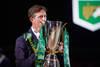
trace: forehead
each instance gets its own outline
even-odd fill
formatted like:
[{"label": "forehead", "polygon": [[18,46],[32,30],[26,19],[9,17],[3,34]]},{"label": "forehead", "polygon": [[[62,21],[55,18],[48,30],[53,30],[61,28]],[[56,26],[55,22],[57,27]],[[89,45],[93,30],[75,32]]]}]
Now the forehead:
[{"label": "forehead", "polygon": [[39,10],[41,11],[34,14],[36,15],[46,15],[46,11],[44,10]]}]

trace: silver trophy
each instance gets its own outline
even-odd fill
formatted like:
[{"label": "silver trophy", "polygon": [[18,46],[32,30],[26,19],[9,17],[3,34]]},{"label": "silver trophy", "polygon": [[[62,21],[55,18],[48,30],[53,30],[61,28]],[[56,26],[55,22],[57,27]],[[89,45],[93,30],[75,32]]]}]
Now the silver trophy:
[{"label": "silver trophy", "polygon": [[47,54],[45,58],[45,60],[44,67],[60,67],[60,64],[58,59],[56,55],[58,47],[58,45],[60,42],[61,32],[61,28],[62,22],[60,21],[47,21],[46,25],[47,35],[46,49]]}]

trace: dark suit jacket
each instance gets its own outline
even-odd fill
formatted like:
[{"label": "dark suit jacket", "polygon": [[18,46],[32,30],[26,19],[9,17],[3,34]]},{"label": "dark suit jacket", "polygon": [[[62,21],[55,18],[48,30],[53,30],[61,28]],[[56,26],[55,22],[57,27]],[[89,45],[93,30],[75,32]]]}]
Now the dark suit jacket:
[{"label": "dark suit jacket", "polygon": [[[34,63],[35,56],[34,52],[30,49],[28,47],[23,35],[19,37],[18,37],[16,41],[15,52],[16,62],[15,60],[16,64],[16,67],[36,67],[34,66],[35,62]],[[62,54],[57,54],[58,60],[59,58],[60,66],[61,67],[63,67],[64,66],[63,61],[63,56],[60,55]],[[34,39],[36,39],[36,43],[38,43],[38,39],[36,37],[33,33],[31,29],[29,29],[28,33],[29,31],[32,35],[32,40],[34,36]]]},{"label": "dark suit jacket", "polygon": [[[34,67],[34,62],[35,56],[34,52],[30,49],[29,49],[26,41],[25,40],[23,35],[21,36],[16,39],[15,51],[15,55],[16,61],[15,59],[16,67]],[[34,37],[34,40],[35,38],[37,43],[38,41],[36,37],[33,33],[31,29],[29,29],[28,33],[29,31],[32,35],[32,37]]]}]

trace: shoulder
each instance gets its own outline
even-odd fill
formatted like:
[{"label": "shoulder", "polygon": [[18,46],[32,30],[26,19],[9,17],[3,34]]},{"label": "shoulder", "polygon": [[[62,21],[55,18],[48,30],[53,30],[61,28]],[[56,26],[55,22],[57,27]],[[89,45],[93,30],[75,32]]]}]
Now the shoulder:
[{"label": "shoulder", "polygon": [[16,40],[16,46],[20,46],[20,47],[24,45],[26,43],[24,37],[24,35],[19,36]]},{"label": "shoulder", "polygon": [[19,36],[16,40],[17,41],[15,42],[24,41],[24,35]]}]

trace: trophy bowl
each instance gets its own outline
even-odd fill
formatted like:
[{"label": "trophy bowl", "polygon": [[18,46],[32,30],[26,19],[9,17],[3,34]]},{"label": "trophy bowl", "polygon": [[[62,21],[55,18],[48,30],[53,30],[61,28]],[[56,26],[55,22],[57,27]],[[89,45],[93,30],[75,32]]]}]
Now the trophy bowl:
[{"label": "trophy bowl", "polygon": [[61,27],[62,23],[61,21],[47,21],[46,26],[47,33],[47,37],[46,48],[47,48],[46,52],[48,52],[45,58],[45,60],[44,67],[60,67],[59,61],[55,53],[56,49],[57,50],[59,42],[60,42],[61,31]]}]

